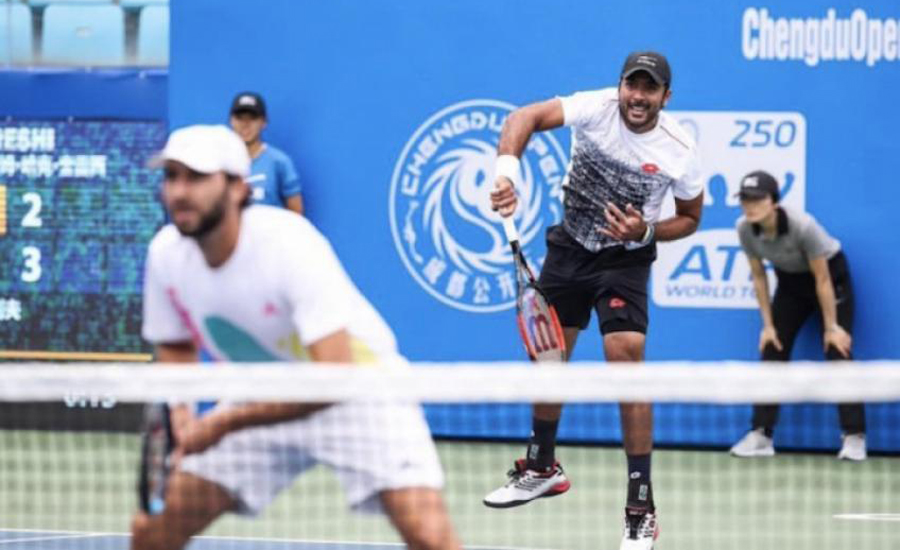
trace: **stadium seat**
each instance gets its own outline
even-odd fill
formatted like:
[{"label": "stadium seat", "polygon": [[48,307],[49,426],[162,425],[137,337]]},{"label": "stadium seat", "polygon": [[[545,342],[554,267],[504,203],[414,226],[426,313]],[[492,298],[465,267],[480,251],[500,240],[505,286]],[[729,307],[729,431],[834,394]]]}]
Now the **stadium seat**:
[{"label": "stadium seat", "polygon": [[26,5],[0,2],[0,65],[16,63],[17,64],[28,63],[32,62],[32,25],[31,12]]},{"label": "stadium seat", "polygon": [[45,9],[42,39],[42,62],[46,64],[79,65],[118,65],[124,63],[125,53],[125,33],[123,12],[120,7],[112,5],[96,5],[51,4]]},{"label": "stadium seat", "polygon": [[168,5],[170,0],[120,0],[119,4],[124,8],[129,9],[137,8],[141,8],[145,6],[156,5]]},{"label": "stadium seat", "polygon": [[27,2],[31,7],[38,8],[46,7],[52,4],[112,4],[114,0],[27,0]]},{"label": "stadium seat", "polygon": [[145,66],[156,66],[169,65],[169,6],[149,6],[141,9],[138,30],[137,64]]}]

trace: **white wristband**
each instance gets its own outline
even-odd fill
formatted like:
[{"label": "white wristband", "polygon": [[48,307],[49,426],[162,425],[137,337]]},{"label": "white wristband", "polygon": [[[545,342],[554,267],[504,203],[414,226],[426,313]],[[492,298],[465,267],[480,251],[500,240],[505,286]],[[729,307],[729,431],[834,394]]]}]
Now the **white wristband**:
[{"label": "white wristband", "polygon": [[507,154],[497,156],[495,164],[495,176],[503,176],[507,178],[516,186],[519,180],[520,168],[520,161],[516,156]]},{"label": "white wristband", "polygon": [[651,223],[648,223],[644,234],[640,242],[641,245],[645,245],[650,243],[653,238],[655,234],[655,225]]}]

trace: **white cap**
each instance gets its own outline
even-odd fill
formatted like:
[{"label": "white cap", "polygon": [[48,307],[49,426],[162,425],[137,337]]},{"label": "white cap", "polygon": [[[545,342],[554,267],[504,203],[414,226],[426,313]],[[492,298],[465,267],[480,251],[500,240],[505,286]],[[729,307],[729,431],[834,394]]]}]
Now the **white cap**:
[{"label": "white cap", "polygon": [[161,167],[167,161],[177,161],[200,173],[209,174],[221,171],[231,175],[249,177],[251,161],[246,146],[239,136],[224,125],[195,125],[177,129],[171,133],[163,150],[151,159],[148,164],[151,167]]}]

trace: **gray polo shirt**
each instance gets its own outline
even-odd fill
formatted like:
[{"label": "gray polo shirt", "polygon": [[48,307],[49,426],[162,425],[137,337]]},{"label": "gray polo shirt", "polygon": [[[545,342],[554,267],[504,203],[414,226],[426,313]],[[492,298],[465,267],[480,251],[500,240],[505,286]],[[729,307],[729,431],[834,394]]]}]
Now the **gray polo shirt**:
[{"label": "gray polo shirt", "polygon": [[767,238],[742,216],[737,222],[737,229],[742,247],[748,257],[769,260],[777,269],[791,273],[810,272],[809,259],[825,256],[828,260],[841,250],[840,242],[829,235],[815,219],[808,213],[780,206],[778,213],[778,230],[774,239]]}]

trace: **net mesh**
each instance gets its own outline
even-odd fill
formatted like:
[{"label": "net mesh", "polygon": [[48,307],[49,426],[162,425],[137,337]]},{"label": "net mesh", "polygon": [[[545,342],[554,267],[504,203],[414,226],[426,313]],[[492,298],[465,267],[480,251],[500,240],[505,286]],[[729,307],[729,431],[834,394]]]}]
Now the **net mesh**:
[{"label": "net mesh", "polygon": [[[900,364],[884,363],[760,365],[756,364],[648,364],[644,366],[487,364],[292,367],[248,364],[200,368],[130,365],[5,365],[0,384],[0,549],[11,550],[42,548],[128,548],[130,524],[139,505],[136,490],[140,456],[140,420],[143,403],[165,401],[207,411],[248,402],[340,403],[297,421],[273,426],[279,460],[266,459],[272,440],[256,438],[227,448],[250,489],[260,491],[283,475],[285,488],[253,518],[227,512],[191,544],[190,548],[295,550],[397,548],[402,541],[385,516],[354,513],[352,504],[365,508],[365,495],[381,486],[354,470],[400,461],[397,470],[416,466],[433,436],[444,478],[443,495],[454,528],[466,548],[618,548],[622,533],[627,477],[617,402],[654,401],[655,428],[652,479],[661,532],[657,549],[731,548],[888,549],[900,544]],[[507,509],[485,508],[481,499],[506,481],[506,472],[523,453],[531,422],[530,402],[565,402],[556,454],[573,486],[566,494]],[[782,403],[772,458],[736,459],[727,450],[750,428],[751,403]],[[866,402],[868,459],[859,463],[836,459],[841,439],[836,402]],[[401,412],[421,402],[431,435],[423,443],[415,423]],[[296,432],[284,427],[299,423],[308,425]]]}]

